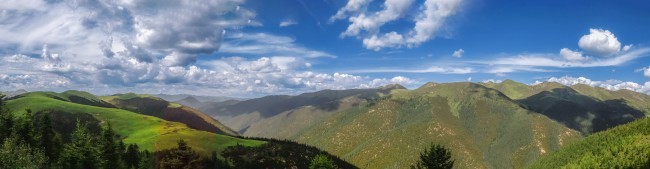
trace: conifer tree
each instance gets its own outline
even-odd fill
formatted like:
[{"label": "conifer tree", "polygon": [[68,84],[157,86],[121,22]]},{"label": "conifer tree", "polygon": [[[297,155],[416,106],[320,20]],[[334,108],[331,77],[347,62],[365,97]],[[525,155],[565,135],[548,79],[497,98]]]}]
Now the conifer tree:
[{"label": "conifer tree", "polygon": [[11,113],[6,109],[5,102],[4,97],[5,99],[5,95],[0,94],[0,141],[2,141],[11,136],[12,132],[13,124],[14,126],[13,114]]},{"label": "conifer tree", "polygon": [[94,140],[88,131],[81,123],[78,119],[76,129],[71,136],[71,142],[65,145],[62,153],[61,154],[59,162],[62,168],[73,169],[92,169],[99,168],[101,165],[100,153],[94,145]]},{"label": "conifer tree", "polygon": [[319,154],[318,156],[317,154],[311,162],[309,168],[312,169],[335,169],[337,168],[333,161],[325,155]]},{"label": "conifer tree", "polygon": [[110,123],[108,123],[107,126],[102,128],[101,134],[98,141],[100,155],[102,162],[104,168],[119,168],[121,160],[120,158],[119,145],[115,140],[116,135],[115,134]]},{"label": "conifer tree", "polygon": [[423,151],[420,155],[420,160],[416,164],[411,166],[412,169],[449,169],[453,168],[454,160],[451,159],[451,152],[444,147],[440,145],[432,145]]}]

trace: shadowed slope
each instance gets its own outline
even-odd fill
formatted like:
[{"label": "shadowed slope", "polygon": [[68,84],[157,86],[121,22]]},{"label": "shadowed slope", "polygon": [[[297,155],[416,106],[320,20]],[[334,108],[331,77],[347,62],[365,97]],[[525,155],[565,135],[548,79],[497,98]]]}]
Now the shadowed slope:
[{"label": "shadowed slope", "polygon": [[582,95],[571,88],[567,87],[563,87],[554,89],[550,91],[544,91],[519,101],[527,106],[532,110],[545,115],[568,126],[569,127],[587,134],[604,130],[639,119],[645,116],[644,112],[633,108],[627,105],[625,100],[621,99],[609,100],[601,101],[594,98]]},{"label": "shadowed slope", "polygon": [[528,111],[498,91],[474,83],[454,83],[444,84],[428,83],[418,89],[410,91],[400,91],[373,101],[368,104],[337,113],[328,119],[315,125],[302,133],[298,141],[317,146],[343,158],[362,168],[407,167],[415,162],[420,151],[432,143],[442,144],[450,148],[458,168],[520,168],[535,161],[540,155],[558,150],[561,146],[581,137],[579,133],[564,126],[544,116]]},{"label": "shadowed slope", "polygon": [[[325,90],[312,93],[306,93],[295,96],[270,96],[242,101],[232,101],[228,103],[223,103],[207,105],[201,108],[202,111],[209,113],[239,133],[249,136],[259,136],[279,138],[285,138],[289,137],[299,130],[328,117],[333,112],[343,110],[366,100],[378,98],[383,95],[387,94],[396,89],[404,89],[404,87],[397,85],[390,85],[385,87],[376,89]],[[266,129],[262,124],[271,127],[292,128],[290,132],[285,132],[279,135],[275,135],[287,130],[278,129],[271,131]],[[283,119],[292,119],[291,122],[281,120]],[[283,124],[285,123],[292,123],[294,126]],[[306,123],[294,123],[292,122],[308,122]]]},{"label": "shadowed slope", "polygon": [[199,111],[176,103],[168,102],[162,99],[147,95],[138,95],[129,93],[127,94],[120,94],[111,96],[103,97],[103,99],[119,108],[146,115],[149,115],[161,118],[169,121],[180,122],[186,124],[191,128],[220,134],[237,135],[236,133],[213,118]]}]

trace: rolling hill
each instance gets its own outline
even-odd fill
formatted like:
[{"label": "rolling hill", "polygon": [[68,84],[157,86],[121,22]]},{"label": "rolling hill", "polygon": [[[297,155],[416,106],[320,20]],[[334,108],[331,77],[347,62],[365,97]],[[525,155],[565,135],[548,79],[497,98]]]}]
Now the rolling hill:
[{"label": "rolling hill", "polygon": [[[159,102],[161,99],[146,95],[130,94],[116,95],[102,98],[119,104],[114,105],[86,92],[74,91],[67,91],[62,93],[46,92],[32,92],[19,95],[3,101],[0,105],[0,109],[7,110],[17,118],[24,118],[27,113],[32,113],[34,118],[42,119],[44,114],[48,114],[54,125],[53,130],[62,137],[64,142],[70,142],[69,138],[76,127],[77,121],[81,122],[90,132],[99,135],[100,127],[110,124],[113,130],[125,144],[137,144],[141,150],[164,152],[177,146],[179,139],[183,139],[191,149],[197,152],[204,157],[209,157],[213,151],[219,156],[233,161],[230,167],[242,168],[258,167],[271,168],[307,168],[311,159],[318,155],[324,155],[330,158],[337,166],[353,169],[357,167],[326,152],[314,147],[289,141],[285,141],[254,138],[246,138],[195,129],[190,126],[197,121],[174,122],[149,115],[161,115],[165,117],[184,118],[202,115],[202,113],[175,103]],[[128,108],[142,112],[138,113],[116,107]],[[182,113],[174,113],[169,111],[182,111]]]},{"label": "rolling hill", "polygon": [[[32,92],[19,95],[8,100],[6,107],[15,114],[23,114],[27,108],[36,113],[45,113],[56,112],[52,114],[55,123],[63,126],[67,125],[74,126],[75,119],[84,120],[83,123],[89,123],[95,120],[99,124],[111,123],[116,133],[122,136],[125,143],[130,144],[137,144],[143,149],[151,151],[159,150],[174,147],[179,139],[187,140],[188,144],[193,147],[199,152],[207,154],[213,151],[222,151],[227,147],[237,145],[258,146],[264,144],[264,141],[250,140],[193,129],[182,123],[169,121],[156,117],[131,112],[126,110],[115,108],[96,106],[98,104],[102,105],[107,103],[90,94],[83,92],[74,91],[70,92],[59,93],[47,92]],[[66,131],[59,131],[59,133],[66,133]]]},{"label": "rolling hill", "polygon": [[119,94],[101,97],[105,101],[114,105],[118,108],[146,115],[158,117],[170,121],[183,123],[188,125],[188,127],[199,130],[222,134],[233,135],[237,135],[236,133],[216,120],[201,112],[192,108],[158,98],[148,95],[140,95],[132,93],[125,94]]},{"label": "rolling hill", "polygon": [[394,90],[401,90],[406,89],[398,84],[375,89],[326,90],[312,93],[306,93],[295,96],[281,95],[269,96],[241,101],[229,101],[205,105],[198,109],[211,115],[244,136],[266,137],[277,138],[287,138],[294,135],[299,131],[320,121],[329,117],[332,113],[344,110],[358,105],[366,100],[379,98],[380,96],[388,94]]},{"label": "rolling hill", "polygon": [[414,163],[420,150],[432,143],[442,144],[450,148],[458,168],[521,168],[531,163],[544,154],[559,150],[564,145],[581,138],[580,133],[537,113],[529,111],[500,92],[475,83],[452,83],[444,84],[428,83],[418,89],[398,91],[365,104],[336,113],[329,118],[301,132],[296,140],[318,147],[343,158],[362,168],[404,168]]}]

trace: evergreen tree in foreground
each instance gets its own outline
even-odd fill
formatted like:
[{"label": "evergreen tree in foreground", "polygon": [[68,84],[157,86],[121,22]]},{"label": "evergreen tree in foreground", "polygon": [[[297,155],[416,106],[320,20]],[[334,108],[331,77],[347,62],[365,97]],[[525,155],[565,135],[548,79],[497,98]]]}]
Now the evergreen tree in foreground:
[{"label": "evergreen tree in foreground", "polygon": [[65,145],[60,157],[60,164],[62,168],[73,169],[90,169],[99,168],[101,165],[100,153],[95,145],[95,140],[88,131],[85,126],[82,125],[80,121],[77,121],[77,125],[76,130],[72,133],[71,138],[71,142]]},{"label": "evergreen tree in foreground", "polygon": [[156,168],[167,169],[200,169],[204,167],[203,160],[200,155],[189,146],[186,144],[188,143],[183,140],[182,139],[178,141],[178,147],[176,148],[161,151],[156,153],[156,158],[159,159]]},{"label": "evergreen tree in foreground", "polygon": [[449,169],[453,168],[454,160],[451,159],[451,152],[444,147],[436,144],[437,145],[432,145],[427,149],[420,153],[420,159],[416,164],[411,166],[412,169]]},{"label": "evergreen tree in foreground", "polygon": [[0,141],[4,141],[5,139],[10,137],[12,133],[12,129],[14,124],[13,118],[13,114],[11,113],[6,109],[5,102],[4,97],[5,99],[5,95],[0,94]]},{"label": "evergreen tree in foreground", "polygon": [[335,169],[337,168],[333,161],[325,155],[319,154],[318,156],[317,154],[311,162],[309,168],[312,169]]}]

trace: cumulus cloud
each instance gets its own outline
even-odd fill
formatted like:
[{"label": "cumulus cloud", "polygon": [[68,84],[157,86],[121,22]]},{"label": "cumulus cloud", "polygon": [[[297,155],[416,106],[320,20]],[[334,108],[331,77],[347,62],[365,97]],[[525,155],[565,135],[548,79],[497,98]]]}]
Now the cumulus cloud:
[{"label": "cumulus cloud", "polygon": [[460,58],[462,57],[465,51],[463,49],[459,49],[455,51],[454,51],[452,55],[453,57]]},{"label": "cumulus cloud", "polygon": [[230,57],[202,62],[198,65],[184,66],[169,66],[164,60],[155,60],[151,62],[141,62],[132,57],[123,57],[118,55],[112,58],[103,58],[101,62],[82,65],[72,65],[64,63],[58,63],[54,64],[44,58],[21,55],[0,57],[0,66],[3,70],[0,74],[1,84],[6,84],[0,90],[30,89],[35,90],[64,90],[68,89],[87,90],[103,94],[110,94],[116,92],[121,92],[176,93],[226,95],[246,96],[251,97],[272,94],[294,94],[311,91],[330,89],[371,88],[397,83],[408,86],[418,82],[414,80],[400,76],[392,78],[373,78],[343,73],[321,73],[308,70],[311,64],[301,57],[290,57],[286,56],[264,57],[256,59],[249,59],[241,57]]},{"label": "cumulus cloud", "polygon": [[[226,29],[239,29],[246,26],[260,26],[260,22],[254,21],[256,13],[239,6],[244,1],[236,0],[208,1],[209,0],[194,1],[186,0],[163,3],[153,0],[131,1],[111,1],[107,0],[87,1],[64,0],[60,1],[36,1],[32,2],[14,1],[8,1],[0,7],[1,12],[0,21],[0,32],[4,36],[0,41],[0,46],[16,46],[12,52],[19,53],[33,53],[46,43],[49,51],[65,51],[59,54],[62,59],[73,60],[81,62],[90,62],[97,61],[99,56],[112,57],[119,52],[129,55],[133,55],[141,61],[151,62],[151,57],[170,55],[176,53],[191,55],[214,53],[219,49]],[[187,59],[178,63],[192,63],[193,57],[182,57]]]},{"label": "cumulus cloud", "polygon": [[286,19],[284,20],[279,23],[279,27],[287,27],[289,26],[298,24],[299,23],[291,19]]},{"label": "cumulus cloud", "polygon": [[[633,82],[626,82],[618,80],[595,81],[584,77],[575,77],[565,76],[560,78],[552,77],[545,81],[556,82],[565,85],[570,86],[578,84],[582,84],[587,85],[594,87],[599,87],[614,91],[624,89],[635,91],[641,93],[650,94],[650,82],[645,82],[644,84],[640,84]],[[538,84],[542,82],[538,81],[533,84]]]},{"label": "cumulus cloud", "polygon": [[335,15],[330,18],[330,22],[347,17],[350,24],[345,31],[341,33],[341,37],[346,37],[351,36],[363,39],[363,43],[366,48],[377,51],[383,48],[390,47],[396,48],[404,46],[409,47],[413,47],[434,38],[445,22],[447,18],[455,14],[459,9],[461,0],[446,0],[442,1],[436,0],[426,0],[416,15],[415,21],[415,26],[409,31],[405,33],[400,33],[393,31],[381,34],[380,28],[386,24],[400,19],[407,15],[415,1],[411,0],[386,0],[383,5],[381,11],[370,12],[366,11],[370,2],[369,0],[355,0],[353,1],[348,1],[348,4],[340,9]]},{"label": "cumulus cloud", "polygon": [[[187,0],[162,3],[152,0],[130,1],[111,1],[107,0],[87,1],[64,0],[60,1],[21,1],[9,0],[0,7],[0,35],[0,46],[4,49],[3,53],[24,53],[0,57],[0,90],[26,89],[31,90],[61,90],[74,89],[106,94],[118,92],[175,93],[251,96],[270,94],[291,94],[326,89],[368,88],[391,83],[416,83],[407,77],[384,78],[373,78],[343,73],[322,73],[309,71],[312,66],[308,59],[324,57],[333,59],[337,56],[322,51],[314,50],[298,45],[293,38],[265,33],[249,33],[240,31],[242,27],[261,26],[260,22],[255,21],[256,13],[241,6],[242,0],[198,1]],[[232,56],[245,55],[246,57],[225,57],[197,63],[197,56],[218,52]]]},{"label": "cumulus cloud", "polygon": [[579,61],[587,59],[585,56],[583,56],[582,52],[574,51],[570,49],[566,48],[562,48],[560,51],[560,56],[561,56],[566,59],[572,61]]},{"label": "cumulus cloud", "polygon": [[339,19],[341,19],[345,18],[349,15],[358,13],[367,8],[367,5],[373,0],[349,0],[347,4],[343,7],[337,11],[337,12],[334,16],[330,17],[329,22],[333,22]]},{"label": "cumulus cloud", "polygon": [[504,81],[502,80],[488,79],[481,82],[486,83],[500,83]]},{"label": "cumulus cloud", "polygon": [[621,44],[618,40],[615,35],[608,30],[598,29],[594,29],[590,29],[590,34],[582,36],[579,41],[579,47],[584,50],[590,53],[603,56],[610,56],[617,53],[621,50]]}]

